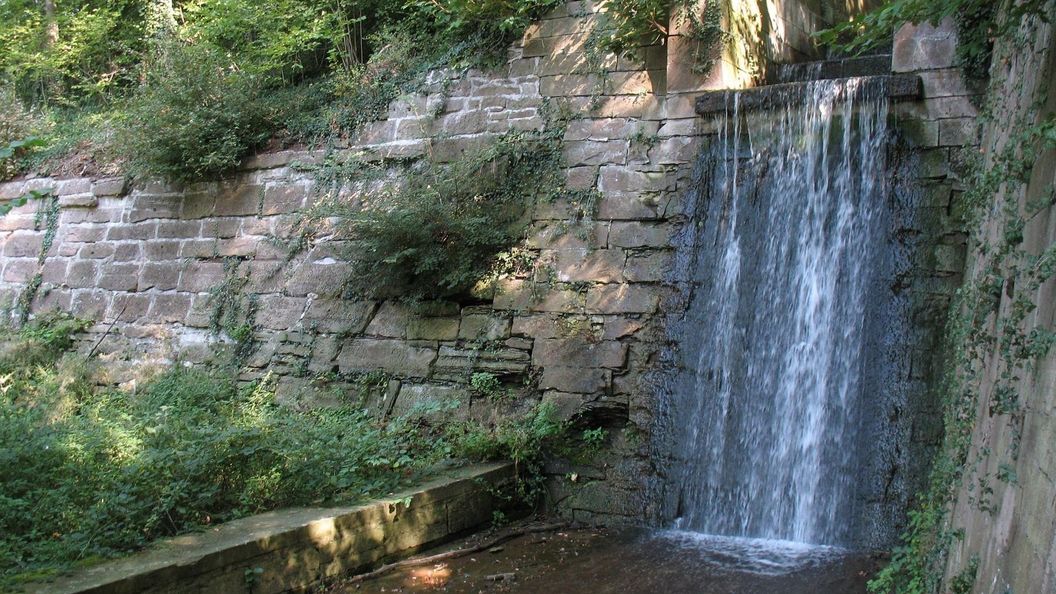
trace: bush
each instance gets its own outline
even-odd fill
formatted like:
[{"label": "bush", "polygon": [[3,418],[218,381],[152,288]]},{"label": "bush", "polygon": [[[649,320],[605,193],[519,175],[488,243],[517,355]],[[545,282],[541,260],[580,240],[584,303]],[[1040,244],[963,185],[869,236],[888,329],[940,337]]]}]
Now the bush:
[{"label": "bush", "polygon": [[260,76],[244,72],[216,49],[206,44],[171,44],[158,54],[157,62],[151,67],[147,83],[130,108],[118,137],[118,151],[124,155],[134,173],[142,175],[155,175],[176,181],[192,181],[223,173],[237,166],[242,159],[270,138],[275,128],[264,106],[265,87]]},{"label": "bush", "polygon": [[443,441],[429,436],[426,427],[401,419],[381,424],[353,406],[300,412],[278,405],[264,383],[241,387],[227,372],[176,368],[161,375],[135,394],[96,387],[84,356],[62,353],[82,323],[67,317],[35,323],[21,332],[14,347],[0,355],[0,586],[20,574],[37,575],[85,561],[132,551],[159,537],[278,507],[355,500],[391,491],[417,470],[425,468],[447,453]]},{"label": "bush", "polygon": [[350,218],[353,233],[358,240],[353,256],[356,269],[352,279],[352,290],[370,296],[401,296],[409,299],[438,298],[465,295],[491,268],[498,254],[522,238],[527,224],[526,212],[538,201],[555,198],[563,188],[556,164],[560,159],[559,142],[561,131],[550,130],[542,133],[509,133],[494,145],[470,154],[451,164],[428,163],[423,169],[410,172],[396,189],[370,198],[367,208]]}]

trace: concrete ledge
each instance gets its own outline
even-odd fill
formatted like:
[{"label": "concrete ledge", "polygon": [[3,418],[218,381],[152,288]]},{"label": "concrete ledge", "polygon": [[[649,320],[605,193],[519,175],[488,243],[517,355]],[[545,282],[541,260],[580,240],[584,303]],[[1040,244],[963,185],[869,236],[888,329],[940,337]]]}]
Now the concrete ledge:
[{"label": "concrete ledge", "polygon": [[[737,107],[740,112],[801,104],[809,98],[818,84],[835,84],[831,82],[814,81],[777,84],[742,90],[726,90],[707,92],[697,99],[696,108],[697,114],[704,115],[732,111],[735,95],[737,99]],[[885,96],[892,100],[912,100],[921,97],[922,85],[920,77],[913,75],[890,75],[883,76],[853,77],[839,80],[841,84],[841,91],[848,97],[864,98]]]},{"label": "concrete ledge", "polygon": [[208,531],[166,540],[140,553],[50,581],[24,585],[24,592],[57,594],[206,593],[237,593],[270,594],[303,589],[324,578],[369,567],[386,558],[398,556],[445,540],[490,521],[497,504],[491,490],[514,478],[513,464],[497,463],[460,468],[418,487],[357,507],[286,509],[232,521]]}]

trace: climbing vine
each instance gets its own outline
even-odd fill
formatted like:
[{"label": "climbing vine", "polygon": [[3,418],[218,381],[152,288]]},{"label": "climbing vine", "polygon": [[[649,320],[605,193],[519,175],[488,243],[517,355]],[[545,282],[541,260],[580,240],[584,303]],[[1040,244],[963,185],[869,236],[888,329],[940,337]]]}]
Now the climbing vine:
[{"label": "climbing vine", "polygon": [[[1056,149],[1056,119],[1052,114],[1043,119],[1038,116],[1045,97],[1041,97],[1018,121],[1010,122],[1011,131],[1001,149],[986,162],[979,154],[969,159],[969,178],[963,204],[976,266],[953,302],[945,339],[946,375],[940,387],[944,409],[944,441],[932,467],[927,486],[919,496],[917,507],[909,512],[909,521],[902,545],[894,550],[891,563],[870,583],[870,590],[879,593],[933,594],[941,588],[950,546],[963,536],[963,531],[952,525],[948,514],[962,484],[968,492],[968,503],[983,512],[994,514],[994,481],[1014,485],[1018,482],[1015,472],[1026,409],[1018,390],[1056,341],[1056,331],[1032,322],[1041,285],[1056,275],[1056,244],[1034,254],[1024,243],[1026,224],[1056,204],[1056,191],[1050,186],[1041,198],[1025,203],[1020,199],[1040,154]],[[1012,434],[1008,452],[973,451],[972,442],[982,401],[990,404],[984,414],[1005,420]],[[978,559],[973,559],[947,584],[953,592],[970,592],[978,569]],[[979,474],[984,458],[1001,455],[1006,460],[991,474]],[[991,100],[1007,100],[996,85],[990,94]],[[1009,18],[1022,17],[1022,13],[1013,12]]]}]

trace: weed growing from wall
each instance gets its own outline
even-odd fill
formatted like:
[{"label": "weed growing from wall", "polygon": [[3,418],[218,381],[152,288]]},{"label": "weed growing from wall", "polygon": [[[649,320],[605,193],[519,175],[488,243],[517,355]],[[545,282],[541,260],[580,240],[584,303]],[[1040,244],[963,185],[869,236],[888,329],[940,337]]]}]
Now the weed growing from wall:
[{"label": "weed growing from wall", "polygon": [[[995,482],[1016,485],[1014,463],[1018,457],[1023,424],[1027,411],[1019,395],[1022,382],[1032,376],[1036,362],[1051,350],[1056,334],[1041,323],[1032,324],[1032,314],[1037,308],[1041,285],[1056,276],[1056,246],[1050,246],[1040,253],[1030,253],[1023,244],[1025,223],[1056,205],[1056,193],[1050,188],[1042,200],[1022,205],[1023,190],[1042,151],[1056,150],[1056,117],[1039,118],[1040,100],[1017,121],[1010,122],[1009,139],[987,163],[975,160],[963,203],[976,264],[952,305],[944,347],[946,375],[939,389],[944,407],[944,441],[933,465],[926,488],[918,497],[918,506],[909,512],[909,526],[889,565],[870,583],[870,590],[878,593],[933,594],[940,591],[950,548],[964,533],[951,524],[950,510],[959,489],[965,485],[973,506],[983,512],[995,513],[997,504],[991,499]],[[971,451],[980,401],[991,404],[985,414],[1005,420],[1013,436],[1009,452]],[[970,561],[947,585],[954,591],[971,592],[979,563]],[[993,474],[979,475],[982,460],[995,456],[1006,459]],[[996,86],[989,96],[991,101],[1005,100]]]}]

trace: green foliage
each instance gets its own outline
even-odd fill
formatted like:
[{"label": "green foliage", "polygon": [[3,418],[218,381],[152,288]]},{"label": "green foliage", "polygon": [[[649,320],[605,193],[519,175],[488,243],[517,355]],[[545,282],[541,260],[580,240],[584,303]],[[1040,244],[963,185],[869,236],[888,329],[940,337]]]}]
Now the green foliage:
[{"label": "green foliage", "polygon": [[[1028,318],[1037,306],[1040,287],[1056,273],[1056,249],[1050,248],[1038,255],[1024,249],[1022,229],[1025,221],[1053,203],[1051,199],[1033,206],[1038,210],[1023,212],[1019,204],[1020,188],[1026,183],[1042,151],[1056,149],[1056,119],[1052,116],[1038,122],[1030,111],[1023,121],[1009,122],[1009,139],[987,168],[974,162],[963,203],[968,213],[966,226],[972,235],[978,269],[959,291],[951,309],[944,346],[946,375],[939,389],[944,408],[944,442],[932,465],[927,486],[918,496],[916,508],[909,512],[909,524],[888,565],[869,583],[870,591],[878,593],[933,594],[940,592],[950,546],[964,535],[951,525],[950,508],[959,487],[972,481],[978,485],[970,503],[983,512],[994,512],[992,480],[1014,485],[1018,479],[1011,463],[1001,463],[993,474],[980,476],[972,457],[972,440],[981,401],[991,403],[987,415],[1004,418],[1012,437],[1010,451],[1003,453],[1015,462],[1021,437],[1024,406],[1019,397],[1021,380],[1033,373],[1033,366],[1053,345],[1051,331],[1039,329],[1026,330]],[[976,575],[971,562],[948,586],[970,592]],[[1005,231],[995,235],[988,234],[988,224]],[[975,452],[977,457],[990,456],[991,452]]]},{"label": "green foliage", "polygon": [[605,18],[603,29],[604,33],[601,44],[604,49],[619,54],[628,52],[638,47],[655,44],[663,40],[667,33],[669,16],[672,8],[677,4],[679,0],[604,0],[600,5]]},{"label": "green foliage", "polygon": [[466,155],[452,163],[427,163],[423,168],[410,170],[398,187],[384,190],[370,197],[364,210],[348,214],[353,233],[358,240],[351,288],[356,292],[371,296],[401,296],[412,300],[465,295],[488,273],[499,253],[511,247],[524,233],[527,209],[537,201],[556,198],[564,186],[558,170],[561,129],[550,128],[542,132],[510,132],[492,145]]},{"label": "green foliage", "polygon": [[547,456],[564,446],[567,439],[567,425],[556,418],[556,409],[552,403],[541,403],[520,418],[508,418],[492,429],[473,423],[449,426],[446,435],[451,444],[451,450],[456,457],[478,460],[512,460],[518,471],[517,495],[523,502],[536,503],[543,494],[543,463]]},{"label": "green foliage", "polygon": [[159,53],[144,90],[130,108],[119,138],[119,150],[125,155],[133,172],[181,181],[197,180],[230,170],[272,135],[273,129],[262,103],[264,87],[259,77],[241,70],[218,50],[206,45],[171,44]]},{"label": "green foliage", "polygon": [[493,400],[500,400],[508,397],[508,391],[504,390],[498,377],[489,372],[476,372],[471,375],[470,384],[473,390],[483,397]]},{"label": "green foliage", "polygon": [[138,64],[146,48],[144,20],[144,10],[147,0],[83,0],[76,2],[57,1],[55,24],[59,34],[53,46],[46,43],[46,20],[40,2],[33,0],[8,0],[0,4],[0,58],[0,76],[16,89],[20,98],[28,102],[67,105],[104,102],[134,87],[138,79]]},{"label": "green foliage", "polygon": [[0,584],[25,575],[69,568],[71,564],[129,552],[161,537],[277,507],[354,500],[387,492],[443,454],[440,442],[422,426],[404,419],[380,424],[353,406],[299,412],[276,404],[266,381],[245,387],[223,372],[177,367],[157,377],[134,394],[94,385],[90,368],[82,356],[62,353],[86,324],[66,316],[32,321],[0,355]]},{"label": "green foliage", "polygon": [[[937,24],[946,17],[953,17],[958,25],[957,57],[960,65],[972,80],[986,80],[994,39],[1007,35],[1017,28],[1025,17],[1036,17],[1048,23],[1051,17],[1046,6],[1049,0],[1028,0],[1021,2],[996,2],[992,0],[952,0],[941,2],[925,0],[891,0],[878,8],[817,34],[819,41],[841,52],[859,54],[889,42],[897,29],[906,23],[920,24],[925,22]],[[1005,9],[1003,18],[999,18],[1001,8]]]}]

